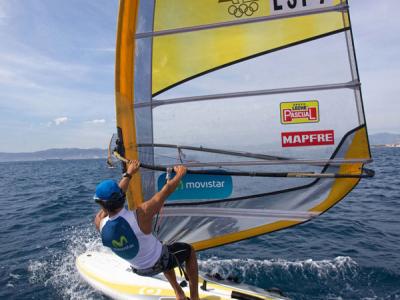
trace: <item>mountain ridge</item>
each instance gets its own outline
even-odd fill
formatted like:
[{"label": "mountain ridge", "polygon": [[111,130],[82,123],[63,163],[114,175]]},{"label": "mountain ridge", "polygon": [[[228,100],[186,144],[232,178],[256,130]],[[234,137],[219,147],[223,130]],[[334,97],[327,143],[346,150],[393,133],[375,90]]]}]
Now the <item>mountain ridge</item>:
[{"label": "mountain ridge", "polygon": [[13,161],[31,161],[50,160],[54,160],[85,159],[92,159],[107,158],[107,149],[93,148],[84,149],[78,148],[52,148],[49,149],[31,152],[24,152],[16,153],[0,152],[0,162]]},{"label": "mountain ridge", "polygon": [[[107,149],[95,148],[90,148],[84,149],[76,147],[71,148],[53,148],[31,152],[24,152],[14,153],[4,152],[0,152],[0,162],[15,161],[31,161],[49,160],[53,160],[86,159],[107,159]],[[369,135],[369,141],[372,146],[381,145],[400,144],[400,134],[392,133],[378,133]]]}]

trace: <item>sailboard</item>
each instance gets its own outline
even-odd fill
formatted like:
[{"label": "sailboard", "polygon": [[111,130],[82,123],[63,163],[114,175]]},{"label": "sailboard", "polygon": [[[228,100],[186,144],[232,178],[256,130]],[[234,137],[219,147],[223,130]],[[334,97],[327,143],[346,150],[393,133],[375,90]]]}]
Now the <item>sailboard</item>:
[{"label": "sailboard", "polygon": [[[131,270],[129,263],[111,253],[89,252],[78,257],[76,264],[79,272],[84,279],[93,287],[101,291],[106,295],[114,299],[175,299],[174,293],[165,277],[161,274],[150,278],[136,275]],[[225,284],[216,281],[212,278],[204,276],[199,276],[199,295],[200,299],[211,300],[215,299],[260,300],[281,300],[288,299],[276,291],[268,291],[248,286],[233,283]],[[178,270],[176,270],[177,279],[181,284],[186,295],[190,296],[188,284],[180,274]]]},{"label": "sailboard", "polygon": [[133,209],[157,192],[165,181],[166,170],[176,164],[187,165],[188,172],[175,193],[166,201],[162,217],[156,219],[155,234],[164,242],[182,241],[191,244],[199,251],[227,244],[299,225],[323,214],[353,190],[362,178],[372,177],[375,173],[364,166],[372,161],[348,5],[346,0],[314,0],[294,1],[272,0],[145,0],[120,0],[116,56],[116,104],[118,139],[117,153],[128,159],[140,159],[142,169],[132,179],[127,195],[129,208]]}]

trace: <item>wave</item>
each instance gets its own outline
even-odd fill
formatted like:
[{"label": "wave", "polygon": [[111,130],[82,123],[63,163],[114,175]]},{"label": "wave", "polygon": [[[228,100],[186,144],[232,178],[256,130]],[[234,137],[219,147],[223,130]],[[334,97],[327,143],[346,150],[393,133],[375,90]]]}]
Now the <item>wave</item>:
[{"label": "wave", "polygon": [[[317,299],[400,299],[400,291],[393,288],[399,286],[395,283],[400,281],[400,274],[395,274],[385,269],[360,267],[356,261],[348,256],[339,256],[332,259],[316,260],[311,259],[290,261],[283,259],[260,260],[252,259],[229,259],[217,257],[205,258],[200,253],[199,262],[199,267],[202,272],[212,275],[216,274],[225,279],[252,285],[266,289],[274,287],[281,289],[284,293],[292,299],[306,299],[310,300]],[[98,233],[91,226],[73,227],[63,233],[66,244],[65,248],[56,251],[50,259],[34,260],[29,261],[29,283],[51,288],[61,299],[107,299],[93,289],[81,278],[76,269],[75,264],[76,257],[87,251],[97,251],[104,252],[108,251],[102,246]],[[389,285],[392,290],[384,289]]]},{"label": "wave", "polygon": [[286,295],[293,299],[400,299],[400,288],[391,290],[384,288],[386,282],[390,286],[396,286],[395,281],[400,282],[400,275],[381,268],[362,268],[350,256],[339,256],[332,259],[318,260],[311,259],[291,261],[280,259],[265,260],[243,259],[221,259],[214,257],[199,261],[200,270],[211,275],[217,274],[224,279],[254,285],[266,289],[274,287],[281,289]]}]

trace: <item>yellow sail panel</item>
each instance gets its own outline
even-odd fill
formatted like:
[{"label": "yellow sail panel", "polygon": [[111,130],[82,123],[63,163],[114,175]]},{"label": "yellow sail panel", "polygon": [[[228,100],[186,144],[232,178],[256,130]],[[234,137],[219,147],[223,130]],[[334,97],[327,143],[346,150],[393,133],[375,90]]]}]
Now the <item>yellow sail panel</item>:
[{"label": "yellow sail panel", "polygon": [[[134,77],[133,79],[134,53],[135,45],[132,38],[135,32],[138,1],[132,0],[121,0],[119,9],[118,30],[117,36],[116,59],[115,81],[116,95],[116,110],[117,126],[121,129],[125,152],[126,159],[138,159],[138,154],[136,144],[136,140],[135,119],[133,109],[133,99]],[[140,172],[137,172],[132,179],[127,193],[127,197],[129,208],[132,209],[143,202],[141,179]]]},{"label": "yellow sail panel", "polygon": [[[320,37],[339,32],[348,28],[349,22],[347,13],[337,12],[308,15],[299,17],[282,19],[218,28],[159,36],[155,37],[153,43],[153,63],[152,70],[153,78],[152,93],[157,94],[173,86],[197,76],[236,62],[258,55],[266,53]],[[163,14],[159,13],[160,7],[156,6],[157,16],[161,15],[166,18]],[[180,13],[173,18],[180,20]],[[182,26],[186,25],[184,17]],[[158,24],[157,17],[154,24]]]},{"label": "yellow sail panel", "polygon": [[183,28],[208,24],[213,24],[238,20],[249,19],[260,17],[267,17],[273,15],[297,12],[302,11],[309,11],[314,9],[332,7],[345,2],[340,0],[325,0],[322,4],[320,0],[307,0],[304,6],[304,1],[296,1],[295,5],[289,6],[287,0],[189,0],[157,0],[155,14],[154,30],[157,31],[172,29]]},{"label": "yellow sail panel", "polygon": [[[326,200],[315,207],[310,211],[319,212],[323,212],[330,208],[342,199],[357,185],[361,178],[343,178],[341,179],[336,179],[331,191],[329,195]],[[345,156],[346,159],[370,159],[371,157],[369,150],[369,146],[366,127],[363,127],[355,133],[352,143],[347,152]],[[340,168],[339,174],[349,174],[360,175],[362,172],[363,164],[343,164]]]}]

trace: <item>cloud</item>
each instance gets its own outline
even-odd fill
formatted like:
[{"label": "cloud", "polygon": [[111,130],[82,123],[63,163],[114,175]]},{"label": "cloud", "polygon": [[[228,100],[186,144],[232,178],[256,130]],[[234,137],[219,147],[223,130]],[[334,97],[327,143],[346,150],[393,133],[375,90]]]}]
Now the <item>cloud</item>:
[{"label": "cloud", "polygon": [[106,123],[106,120],[104,119],[96,119],[88,121],[87,121],[84,123],[91,124],[102,124]]},{"label": "cloud", "polygon": [[46,127],[50,127],[54,125],[57,126],[61,126],[59,125],[67,123],[70,119],[67,117],[60,117],[53,119],[53,120],[46,123],[40,123],[41,126],[45,125]]},{"label": "cloud", "polygon": [[53,121],[56,126],[58,126],[65,123],[69,121],[69,118],[67,117],[57,117],[59,118],[55,118]]}]

